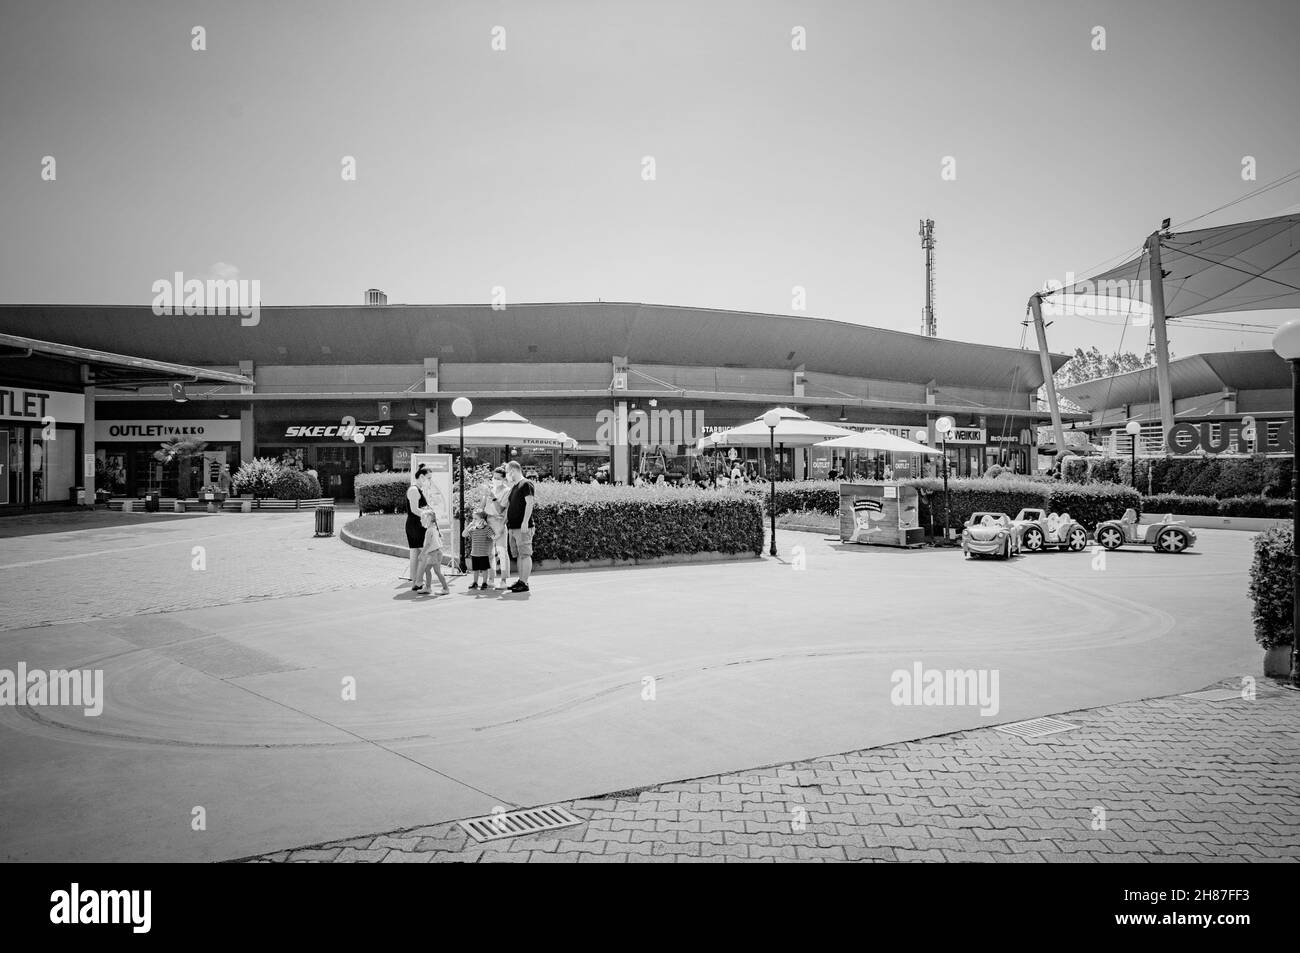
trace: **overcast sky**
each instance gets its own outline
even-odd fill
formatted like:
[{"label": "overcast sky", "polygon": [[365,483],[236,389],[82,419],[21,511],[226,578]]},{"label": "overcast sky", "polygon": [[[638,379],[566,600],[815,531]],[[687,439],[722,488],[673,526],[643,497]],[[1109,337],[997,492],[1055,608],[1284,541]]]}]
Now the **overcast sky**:
[{"label": "overcast sky", "polygon": [[[1093,2],[936,2],[641,0],[246,2],[8,0],[0,19],[0,302],[148,304],[155,279],[227,273],[260,280],[264,304],[360,304],[366,287],[385,289],[392,303],[486,302],[503,285],[507,302],[620,300],[790,314],[793,286],[806,288],[807,314],[916,332],[925,285],[917,219],[936,219],[939,334],[1016,347],[1029,293],[1133,250],[1163,219],[1188,220],[1300,167],[1300,4],[1294,0]],[[1050,330],[1053,350],[1120,345],[1118,321],[1059,318]],[[1174,353],[1268,346],[1268,335],[1172,330]],[[1292,183],[1197,225],[1265,216],[1300,206],[1300,184]],[[1147,331],[1129,329],[1123,347],[1141,351]],[[1255,157],[1257,181],[1242,181],[1242,157]],[[342,180],[342,157],[356,157],[356,181]],[[43,156],[55,157],[56,181],[42,180]],[[204,27],[206,51],[191,49],[193,27]],[[1094,26],[1105,27],[1105,52],[1094,51]],[[940,178],[946,156],[955,159],[955,181]],[[792,50],[794,28],[803,27],[807,50]],[[504,28],[505,51],[492,50],[494,27]],[[645,156],[654,157],[655,180],[643,179]]]}]

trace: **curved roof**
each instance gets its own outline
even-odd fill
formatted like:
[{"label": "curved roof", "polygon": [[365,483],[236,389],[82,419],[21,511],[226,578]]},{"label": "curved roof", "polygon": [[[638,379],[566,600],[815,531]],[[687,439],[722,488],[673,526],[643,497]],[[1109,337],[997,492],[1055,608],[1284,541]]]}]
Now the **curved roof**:
[{"label": "curved roof", "polygon": [[[1177,400],[1229,390],[1291,389],[1290,366],[1271,349],[1200,354],[1171,360],[1169,365],[1172,400]],[[1159,392],[1155,366],[1059,388],[1059,395],[1089,411],[1105,410],[1129,404],[1145,404],[1155,400]]]},{"label": "curved roof", "polygon": [[[427,356],[450,362],[604,362],[624,356],[634,363],[805,369],[868,379],[925,382],[933,379],[950,386],[1005,388],[1017,367],[1019,386],[1031,391],[1043,383],[1038,352],[954,341],[818,318],[631,303],[516,304],[497,312],[488,305],[262,306],[257,326],[242,326],[239,316],[155,316],[149,306],[0,305],[0,330],[88,347],[124,350],[152,359],[230,365],[246,359],[262,364],[417,364]],[[1051,355],[1054,370],[1068,361],[1068,355]]]}]

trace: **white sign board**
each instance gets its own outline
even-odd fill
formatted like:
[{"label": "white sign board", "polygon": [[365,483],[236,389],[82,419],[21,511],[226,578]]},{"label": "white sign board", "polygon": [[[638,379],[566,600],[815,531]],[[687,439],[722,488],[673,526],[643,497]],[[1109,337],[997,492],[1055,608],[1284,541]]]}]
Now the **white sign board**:
[{"label": "white sign board", "polygon": [[416,474],[423,465],[431,471],[432,487],[425,495],[426,502],[436,515],[442,532],[445,551],[452,552],[452,455],[443,453],[412,453],[410,459],[410,479],[414,484]]},{"label": "white sign board", "polygon": [[240,438],[240,421],[236,419],[188,420],[114,420],[96,419],[95,424],[95,443],[140,442],[161,442],[176,438],[185,438],[208,442],[238,442]]},{"label": "white sign board", "polygon": [[85,423],[85,396],[81,393],[69,393],[33,388],[16,387],[0,384],[0,420],[25,422],[37,425],[49,423],[46,418],[52,418],[55,426]]}]

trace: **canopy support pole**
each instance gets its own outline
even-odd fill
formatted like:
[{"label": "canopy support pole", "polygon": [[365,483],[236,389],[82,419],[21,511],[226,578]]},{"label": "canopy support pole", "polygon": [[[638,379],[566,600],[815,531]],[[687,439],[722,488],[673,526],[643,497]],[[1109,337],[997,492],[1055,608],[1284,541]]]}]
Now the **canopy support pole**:
[{"label": "canopy support pole", "polygon": [[1157,365],[1157,378],[1163,444],[1167,453],[1172,449],[1168,445],[1169,434],[1175,424],[1172,402],[1172,395],[1169,372],[1169,361],[1160,244],[1160,232],[1156,231],[1149,236],[1146,242],[1148,257],[1148,269]]},{"label": "canopy support pole", "polygon": [[1056,445],[1058,462],[1066,452],[1064,433],[1052,371],[1051,362],[1041,310],[1041,294],[1035,293],[1028,299],[1038,343],[1040,358]]}]

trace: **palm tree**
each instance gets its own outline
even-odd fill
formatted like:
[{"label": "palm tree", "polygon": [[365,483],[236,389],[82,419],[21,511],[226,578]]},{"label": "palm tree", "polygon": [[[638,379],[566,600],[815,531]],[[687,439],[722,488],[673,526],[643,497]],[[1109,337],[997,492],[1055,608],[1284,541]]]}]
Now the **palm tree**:
[{"label": "palm tree", "polygon": [[[162,464],[164,468],[174,460],[178,462],[178,467],[194,457],[202,454],[206,447],[206,442],[196,440],[192,438],[179,437],[161,444],[161,449],[153,452],[153,458]],[[179,470],[178,473],[178,496],[187,496],[188,484],[182,490]]]}]

